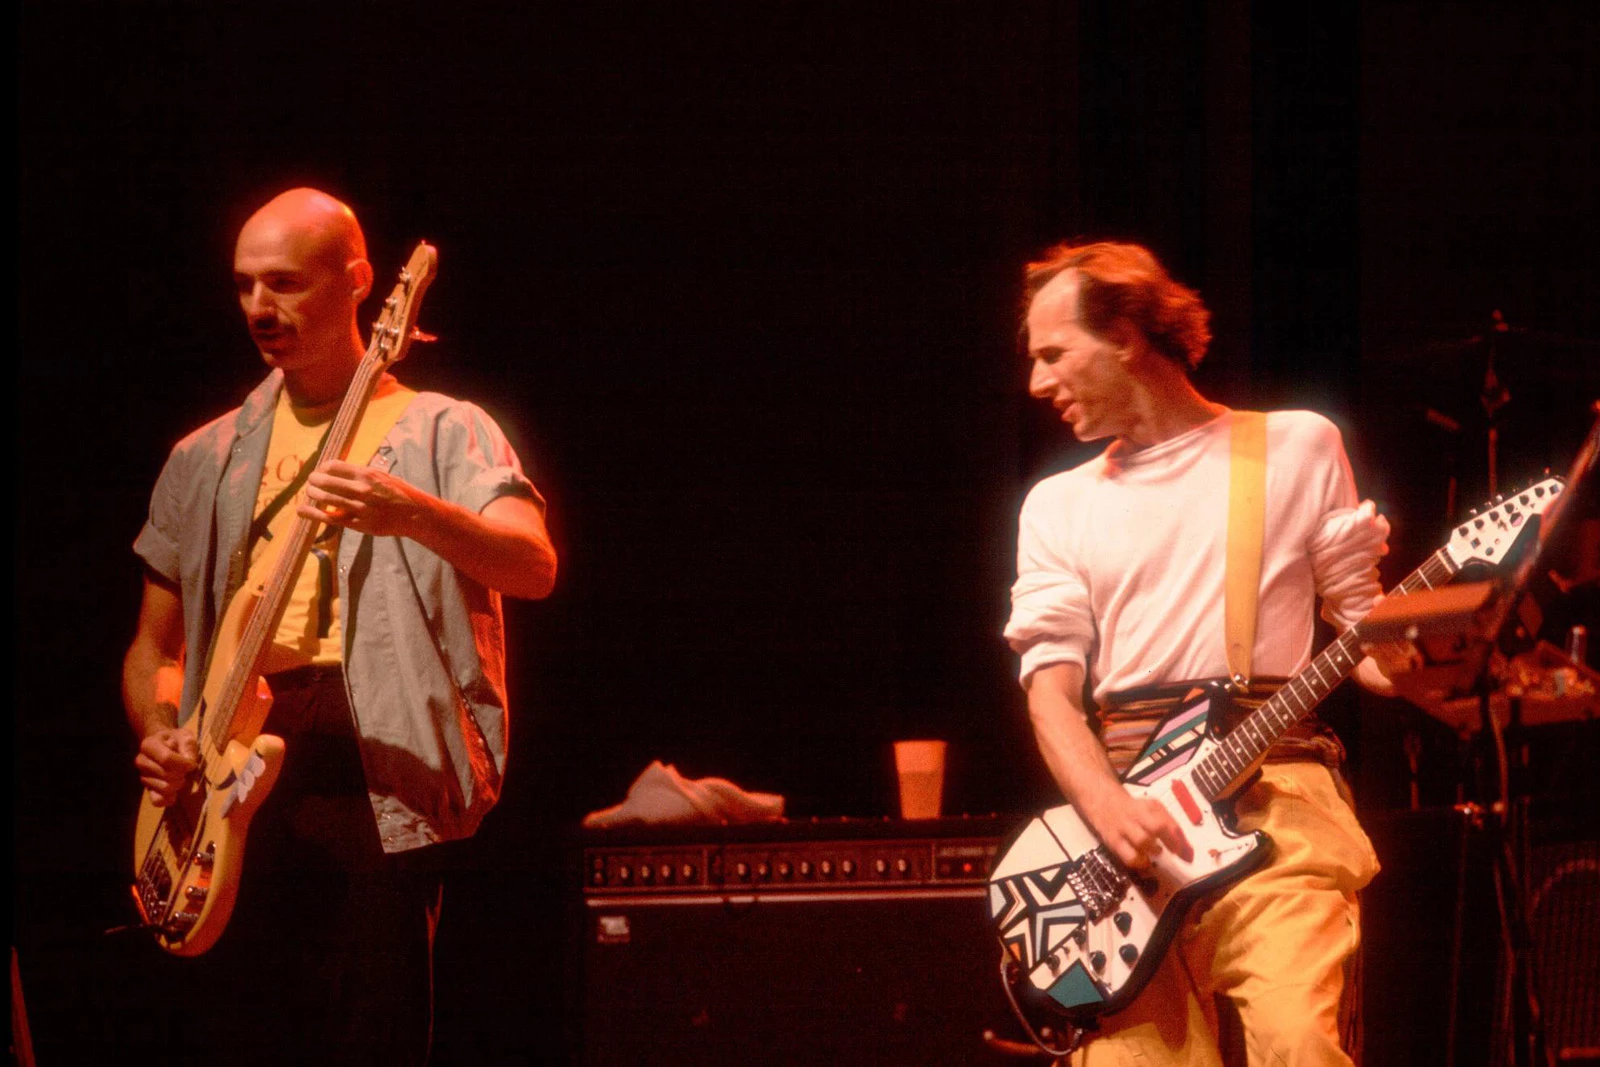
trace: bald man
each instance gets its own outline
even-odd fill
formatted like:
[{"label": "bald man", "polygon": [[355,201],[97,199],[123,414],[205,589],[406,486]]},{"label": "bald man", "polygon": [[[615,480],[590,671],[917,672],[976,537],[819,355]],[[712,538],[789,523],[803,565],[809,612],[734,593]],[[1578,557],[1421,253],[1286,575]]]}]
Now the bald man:
[{"label": "bald man", "polygon": [[497,425],[478,407],[434,393],[413,393],[386,375],[369,404],[366,420],[385,427],[375,453],[315,463],[320,444],[365,352],[356,315],[374,282],[363,235],[352,210],[324,192],[294,188],[252,214],[237,238],[232,277],[250,335],[270,371],[239,407],[189,435],[174,448],[153,492],[148,520],[134,544],[146,571],[137,631],[124,660],[123,703],[140,744],[135,769],[154,803],[171,803],[197,766],[192,722],[216,626],[234,592],[271,564],[267,548],[301,516],[323,523],[273,640],[272,708],[264,730],[288,742],[283,772],[252,826],[238,905],[220,944],[202,959],[213,1020],[227,1035],[231,1057],[290,1062],[337,1053],[341,1062],[416,1063],[426,1059],[431,1015],[431,946],[440,900],[438,878],[414,850],[472,834],[501,791],[507,722],[500,595],[541,598],[553,588],[557,559],[543,520],[544,504]]}]

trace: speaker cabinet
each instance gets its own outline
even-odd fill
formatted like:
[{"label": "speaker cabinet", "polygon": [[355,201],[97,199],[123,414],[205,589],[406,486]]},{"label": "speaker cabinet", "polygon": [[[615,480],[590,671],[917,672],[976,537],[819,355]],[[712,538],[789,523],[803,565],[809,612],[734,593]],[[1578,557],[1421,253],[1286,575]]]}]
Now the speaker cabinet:
[{"label": "speaker cabinet", "polygon": [[[1433,1063],[1448,1067],[1494,1067],[1513,1062],[1510,1051],[1515,1040],[1503,926],[1496,901],[1490,836],[1458,811],[1447,807],[1374,816],[1364,820],[1384,869],[1362,896],[1364,943],[1364,1045],[1368,1064]],[[1528,852],[1522,874],[1532,967],[1547,1046],[1562,1063],[1600,1063],[1600,842],[1579,840],[1537,842]]]},{"label": "speaker cabinet", "polygon": [[1031,1062],[999,1054],[985,1041],[985,1031],[1020,1040],[997,977],[999,948],[986,916],[984,878],[997,841],[975,837],[970,826],[964,839],[915,840],[893,835],[701,843],[679,841],[587,850],[582,922],[584,987],[582,1061],[589,1065],[662,1065],[753,1064],[807,1067],[828,1063],[889,1067]]},{"label": "speaker cabinet", "polygon": [[1541,1007],[1546,1043],[1559,1062],[1600,1062],[1600,841],[1575,841],[1534,846],[1530,855],[1526,879],[1533,972]]}]

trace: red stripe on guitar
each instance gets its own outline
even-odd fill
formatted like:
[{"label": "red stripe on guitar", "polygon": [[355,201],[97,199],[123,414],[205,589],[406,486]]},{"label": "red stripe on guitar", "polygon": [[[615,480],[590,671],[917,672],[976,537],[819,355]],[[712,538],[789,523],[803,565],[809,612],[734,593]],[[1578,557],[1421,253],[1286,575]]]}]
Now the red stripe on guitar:
[{"label": "red stripe on guitar", "polygon": [[1172,784],[1172,791],[1183,810],[1193,824],[1197,826],[1201,825],[1203,821],[1202,813],[1195,800],[1183,781],[1175,779]]}]

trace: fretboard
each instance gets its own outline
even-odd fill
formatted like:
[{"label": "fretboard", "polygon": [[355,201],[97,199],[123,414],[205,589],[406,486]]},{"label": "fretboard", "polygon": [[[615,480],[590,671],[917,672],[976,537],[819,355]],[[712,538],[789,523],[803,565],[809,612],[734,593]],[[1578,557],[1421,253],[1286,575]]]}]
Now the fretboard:
[{"label": "fretboard", "polygon": [[[1193,777],[1210,801],[1226,794],[1236,782],[1247,774],[1284,732],[1311,712],[1337,685],[1353,671],[1362,658],[1359,622],[1330,643],[1307,668],[1281,687],[1253,713],[1238,724],[1197,767]],[[1448,582],[1459,570],[1442,548],[1387,594],[1392,597],[1438,587]]]}]

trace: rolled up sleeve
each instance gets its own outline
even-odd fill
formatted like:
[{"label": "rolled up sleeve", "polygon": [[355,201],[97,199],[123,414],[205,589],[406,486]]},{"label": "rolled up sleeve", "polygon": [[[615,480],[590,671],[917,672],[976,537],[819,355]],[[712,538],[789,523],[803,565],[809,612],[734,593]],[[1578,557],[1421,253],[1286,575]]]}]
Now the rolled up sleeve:
[{"label": "rolled up sleeve", "polygon": [[152,493],[146,521],[132,545],[135,552],[151,571],[175,583],[181,579],[181,532],[187,515],[183,500],[187,474],[179,451],[175,449],[165,465]]},{"label": "rolled up sleeve", "polygon": [[1087,669],[1089,653],[1095,634],[1087,584],[1074,567],[1050,546],[1039,525],[1031,496],[1019,523],[1017,578],[1011,589],[1011,612],[1003,635],[1020,657],[1019,681],[1026,688],[1033,674],[1044,667],[1073,662]]},{"label": "rolled up sleeve", "polygon": [[1355,624],[1371,610],[1381,589],[1376,561],[1387,553],[1389,524],[1370,501],[1363,501],[1358,507],[1337,509],[1324,516],[1308,547],[1312,558],[1318,596],[1322,599],[1322,617],[1341,631]]},{"label": "rolled up sleeve", "polygon": [[546,502],[523,470],[516,455],[498,426],[477,406],[465,402],[458,402],[443,414],[437,430],[441,446],[435,451],[442,468],[438,472],[441,496],[471,511],[479,512],[495,499],[506,495],[520,496],[530,500],[543,512]]}]

